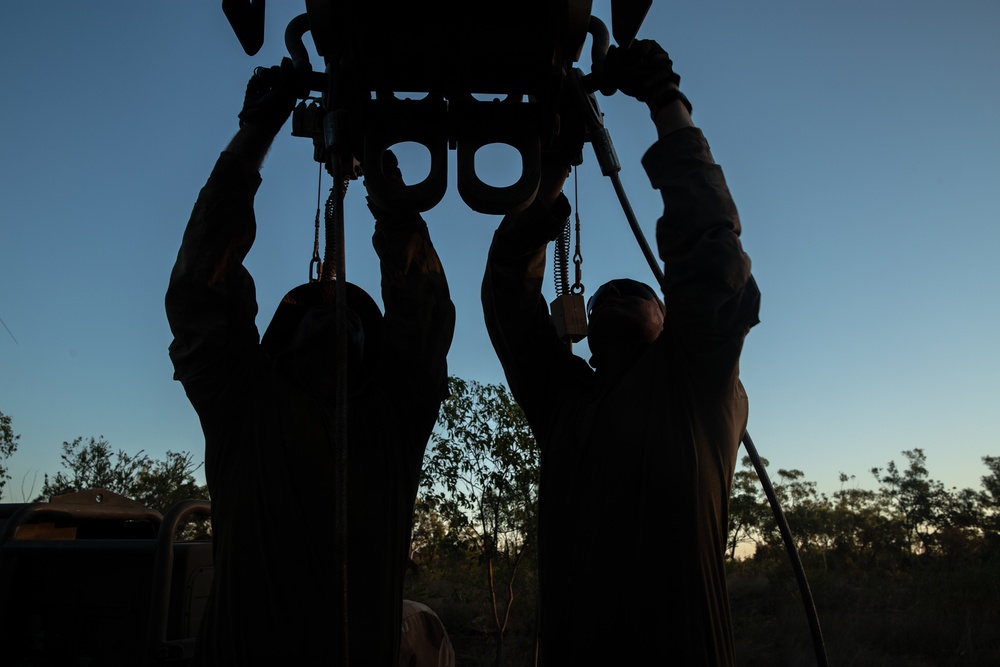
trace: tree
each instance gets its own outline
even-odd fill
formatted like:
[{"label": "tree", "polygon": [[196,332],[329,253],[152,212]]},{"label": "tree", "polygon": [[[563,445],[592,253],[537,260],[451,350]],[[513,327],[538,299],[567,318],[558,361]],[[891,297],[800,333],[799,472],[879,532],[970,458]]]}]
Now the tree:
[{"label": "tree", "polygon": [[[838,564],[850,568],[878,566],[896,562],[901,549],[907,548],[905,542],[894,539],[898,532],[890,529],[891,520],[880,510],[878,493],[856,486],[856,478],[841,472],[838,476],[842,486],[833,496],[833,519],[834,549]],[[845,486],[847,482],[853,482],[852,486]]]},{"label": "tree", "polygon": [[939,481],[929,479],[924,451],[917,448],[901,452],[910,462],[905,470],[900,470],[893,461],[888,462],[884,474],[880,468],[872,468],[872,473],[881,486],[880,494],[887,510],[896,514],[903,525],[914,553],[925,553],[933,550],[936,544],[936,537],[947,500],[947,492]]},{"label": "tree", "polygon": [[[727,545],[729,558],[734,559],[739,545],[754,544],[754,557],[761,560],[784,559],[785,545],[772,507],[761,485],[759,476],[749,456],[744,456],[741,462],[744,469],[736,472],[729,507],[729,530]],[[815,482],[805,481],[803,471],[795,469],[779,469],[773,490],[792,535],[796,548],[803,556],[815,554],[828,566],[827,556],[834,540],[834,512],[827,497],[817,491]],[[770,464],[765,458],[760,461],[765,469]]]},{"label": "tree", "polygon": [[[824,568],[871,572],[875,570],[893,573],[916,564],[955,563],[995,558],[1000,540],[1000,457],[982,457],[991,474],[981,477],[983,490],[947,488],[929,476],[923,449],[903,451],[908,463],[904,468],[891,460],[885,468],[871,469],[880,486],[876,491],[859,488],[854,477],[840,472],[841,488],[829,499],[798,470],[779,470],[774,488],[803,561],[821,562]],[[740,547],[754,545],[753,560],[762,563],[779,557],[783,550],[780,535],[749,458],[743,457],[742,469],[735,474],[730,504],[727,555],[734,561]]]},{"label": "tree", "polygon": [[450,395],[442,405],[438,422],[439,430],[430,437],[432,445],[425,456],[421,494],[423,500],[460,540],[470,531],[484,567],[484,576],[496,643],[496,665],[503,664],[503,641],[517,593],[515,584],[521,565],[534,547],[537,513],[539,456],[537,446],[523,413],[504,385],[471,383],[452,376],[449,380]]},{"label": "tree", "polygon": [[[780,500],[787,521],[798,549],[804,557],[815,554],[821,558],[825,569],[830,566],[827,557],[834,543],[834,531],[835,519],[833,510],[827,496],[817,491],[815,482],[805,481],[803,471],[795,469],[790,470],[778,469],[779,482],[775,486],[775,491]],[[773,534],[772,544],[777,545],[780,535]]]},{"label": "tree", "polygon": [[979,496],[979,503],[982,511],[983,532],[994,541],[1000,540],[1000,457],[990,456],[985,456],[981,459],[990,471],[990,475],[984,476],[981,479],[984,490]]},{"label": "tree", "polygon": [[192,454],[168,451],[165,460],[152,459],[142,451],[133,456],[121,450],[114,452],[107,440],[101,437],[86,439],[79,437],[71,442],[63,442],[61,459],[64,469],[51,478],[46,473],[41,494],[35,501],[44,501],[53,496],[94,488],[102,488],[141,502],[144,506],[163,511],[178,501],[189,498],[208,498],[207,488],[195,481],[193,474],[200,465],[194,465]]},{"label": "tree", "polygon": [[[731,560],[736,558],[741,546],[750,545],[759,546],[763,529],[770,515],[769,505],[761,486],[759,477],[749,456],[744,456],[741,461],[742,469],[735,473],[729,507],[729,530],[727,540],[727,548],[728,556]],[[768,459],[761,458],[762,465],[766,468],[769,464]]]},{"label": "tree", "polygon": [[17,448],[20,435],[13,433],[12,422],[10,417],[0,412],[0,498],[2,498],[4,489],[7,482],[11,479],[7,467],[7,460],[13,455]]},{"label": "tree", "polygon": [[418,496],[415,503],[410,545],[410,560],[414,563],[426,564],[431,563],[442,563],[446,571],[454,555],[461,559],[477,549],[479,540],[478,534],[466,523],[461,526],[454,526],[437,508],[438,503],[434,498],[426,499]]}]

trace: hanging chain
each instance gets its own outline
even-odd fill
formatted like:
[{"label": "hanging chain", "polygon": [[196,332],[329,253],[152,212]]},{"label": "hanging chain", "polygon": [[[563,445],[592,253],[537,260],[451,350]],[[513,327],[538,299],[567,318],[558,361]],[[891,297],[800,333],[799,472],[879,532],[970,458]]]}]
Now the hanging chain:
[{"label": "hanging chain", "polygon": [[322,270],[323,264],[319,252],[320,215],[321,203],[321,187],[323,168],[322,163],[319,167],[319,174],[317,192],[317,206],[315,218],[315,225],[313,254],[309,264],[309,269],[308,282],[315,282],[319,280],[322,274]]},{"label": "hanging chain", "polygon": [[[335,226],[338,220],[336,184],[330,188],[330,193],[326,201],[325,214],[325,251],[322,275],[322,281],[333,281],[337,275],[337,263],[335,259],[337,251],[337,232]],[[341,206],[349,184],[349,180],[345,178],[340,182],[341,192]]]},{"label": "hanging chain", "polygon": [[[579,190],[578,181],[578,170],[574,168],[574,202],[575,224],[575,250],[573,258],[573,262],[575,266],[575,281],[570,290],[572,294],[578,294],[582,295],[586,290],[582,282],[582,265],[583,261],[581,249],[581,222],[579,213],[578,194]],[[568,256],[568,246],[569,242],[567,225],[566,232],[566,253]]]},{"label": "hanging chain", "polygon": [[[569,256],[571,241],[571,232],[569,218],[565,218],[561,233],[555,241],[554,258],[556,298],[550,304],[550,320],[559,338],[572,350],[572,344],[587,337],[586,309],[582,294],[584,288],[581,281],[581,273],[582,255],[580,249],[580,218],[577,212],[576,219],[576,249],[573,260],[576,267],[575,275],[576,281],[571,287],[569,283]],[[578,179],[574,179],[574,207],[578,209]]]},{"label": "hanging chain", "polygon": [[569,293],[569,274],[568,269],[570,246],[570,226],[567,219],[565,224],[559,237],[555,240],[553,261],[553,277],[556,296],[560,296]]},{"label": "hanging chain", "polygon": [[324,214],[325,222],[325,257],[326,261],[322,263],[323,270],[321,276],[321,281],[329,281],[334,279],[336,271],[336,267],[335,263],[332,259],[335,251],[335,236],[332,232],[332,227],[335,217],[335,198],[334,187],[331,187],[326,201]]}]

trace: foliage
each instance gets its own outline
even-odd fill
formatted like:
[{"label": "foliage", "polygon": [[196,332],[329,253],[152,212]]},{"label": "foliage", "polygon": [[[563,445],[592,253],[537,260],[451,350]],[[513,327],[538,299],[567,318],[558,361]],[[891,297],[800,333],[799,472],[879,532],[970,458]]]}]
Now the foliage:
[{"label": "foliage", "polygon": [[190,498],[208,498],[207,487],[197,484],[193,474],[199,466],[194,464],[192,454],[168,451],[164,460],[152,459],[142,451],[133,456],[119,449],[116,453],[108,441],[101,436],[86,439],[79,437],[71,442],[63,442],[61,460],[64,469],[51,478],[46,474],[42,491],[36,501],[45,501],[53,496],[94,488],[102,488],[138,501],[150,508],[165,511],[178,501]]},{"label": "foliage", "polygon": [[884,472],[879,468],[873,468],[871,472],[880,485],[879,498],[886,515],[897,523],[903,538],[913,552],[926,552],[934,549],[937,542],[936,537],[943,518],[946,500],[944,486],[939,482],[929,479],[924,451],[920,448],[902,452],[910,463],[903,471],[891,460],[887,465]]},{"label": "foliage", "polygon": [[[991,474],[982,478],[984,491],[968,489],[946,489],[942,483],[930,478],[922,449],[902,451],[907,463],[904,467],[891,460],[884,468],[870,469],[880,487],[874,491],[857,487],[855,478],[840,473],[841,488],[830,499],[816,490],[815,483],[807,481],[799,470],[779,470],[773,486],[802,559],[818,562],[824,569],[877,569],[893,573],[912,567],[922,558],[935,557],[958,559],[987,546],[983,539],[997,535],[997,499],[1000,495],[1000,459],[983,457]],[[730,510],[730,528],[727,554],[731,560],[739,557],[737,547],[751,545],[757,559],[783,559],[784,548],[771,510],[748,458],[743,458],[743,470],[736,472]]]},{"label": "foliage", "polygon": [[1000,457],[986,456],[982,459],[991,474],[981,478],[984,491],[979,494],[978,500],[983,512],[982,516],[984,530],[994,543],[1000,542]]},{"label": "foliage", "polygon": [[20,435],[13,432],[12,421],[10,417],[0,411],[0,498],[2,498],[4,489],[7,482],[11,479],[7,467],[7,460],[16,452]]},{"label": "foliage", "polygon": [[[760,487],[760,480],[749,456],[744,456],[741,463],[744,469],[735,472],[729,508],[729,530],[727,542],[727,554],[730,559],[735,559],[741,549],[760,546],[762,529],[767,524],[768,508]],[[768,461],[762,457],[761,462],[766,468]]]},{"label": "foliage", "polygon": [[[438,508],[442,503],[436,498],[419,496],[416,500],[412,526],[410,549],[410,558],[412,562],[427,565],[436,564],[451,560],[453,556],[463,557],[475,553],[478,548],[479,538],[476,532],[464,518],[455,526]],[[426,483],[428,474],[425,467],[424,477]]]},{"label": "foliage", "polygon": [[518,593],[518,575],[526,560],[533,560],[534,539],[537,522],[538,470],[539,462],[537,446],[522,411],[503,385],[481,384],[452,377],[449,381],[450,396],[442,405],[438,422],[439,430],[432,435],[430,447],[425,457],[417,526],[415,560],[432,556],[428,543],[429,536],[438,535],[445,550],[469,550],[477,555],[480,561],[496,645],[496,664],[502,664],[504,639]]}]

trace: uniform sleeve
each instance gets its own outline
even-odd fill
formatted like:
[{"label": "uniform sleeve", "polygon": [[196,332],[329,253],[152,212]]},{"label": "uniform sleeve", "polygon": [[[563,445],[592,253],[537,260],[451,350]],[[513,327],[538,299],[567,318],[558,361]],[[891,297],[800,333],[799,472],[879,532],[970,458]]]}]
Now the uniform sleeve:
[{"label": "uniform sleeve", "polygon": [[381,286],[385,317],[385,349],[400,381],[409,383],[418,396],[426,396],[437,405],[445,394],[447,385],[447,354],[452,340],[455,323],[455,312],[443,267],[430,238],[427,226],[417,213],[382,216],[376,223],[373,245],[380,259],[382,282]]},{"label": "uniform sleeve", "polygon": [[741,222],[721,169],[715,162],[703,134],[696,128],[687,128],[673,133],[655,143],[643,158],[643,164],[654,188],[660,190],[664,204],[664,213],[657,223],[657,241],[660,259],[664,262],[664,299],[667,311],[665,330],[675,336],[683,336],[691,343],[701,341],[707,345],[716,345],[722,340],[741,340],[758,321],[760,295],[751,274],[751,262],[740,244]]},{"label": "uniform sleeve", "polygon": [[505,217],[495,233],[489,252],[482,288],[482,299],[486,326],[493,346],[504,369],[507,382],[513,395],[537,431],[556,393],[558,384],[569,381],[579,374],[590,375],[591,371],[583,360],[575,356],[559,338],[550,320],[549,310],[542,293],[546,259],[546,245],[560,234],[569,216],[570,208],[565,196],[561,196],[551,210],[537,200],[521,213]]},{"label": "uniform sleeve", "polygon": [[197,404],[198,396],[214,390],[213,384],[227,378],[243,352],[258,345],[259,337],[255,322],[257,306],[253,280],[242,264],[254,241],[256,226],[253,208],[254,197],[261,180],[257,169],[239,156],[224,152],[219,158],[193,209],[171,276],[166,296],[166,312],[174,338],[168,350],[175,369],[174,378],[182,382],[190,397]]}]

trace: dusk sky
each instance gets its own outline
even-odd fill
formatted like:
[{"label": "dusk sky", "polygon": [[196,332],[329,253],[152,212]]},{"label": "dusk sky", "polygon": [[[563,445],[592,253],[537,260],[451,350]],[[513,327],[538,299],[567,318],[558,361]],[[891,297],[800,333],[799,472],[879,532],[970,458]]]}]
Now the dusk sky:
[{"label": "dusk sky", "polygon": [[[839,489],[838,473],[857,476],[853,484],[875,489],[870,468],[903,461],[902,450],[923,448],[931,476],[948,486],[980,488],[983,455],[1000,455],[1000,354],[997,347],[1000,313],[997,250],[1000,246],[1000,4],[994,1],[846,0],[838,2],[656,0],[638,36],[658,40],[669,53],[741,212],[744,242],[762,293],[761,323],[746,338],[741,374],[750,398],[749,431],[771,470],[798,468],[827,495]],[[59,471],[62,441],[104,435],[114,448],[161,458],[167,450],[193,452],[200,463],[204,442],[196,414],[172,374],[163,298],[182,233],[200,188],[236,127],[246,82],[254,67],[275,65],[285,53],[282,32],[305,2],[268,2],[264,49],[251,58],[244,53],[217,2],[5,0],[0,6],[0,61],[4,65],[0,131],[0,407],[21,437],[3,502],[29,500],[40,492],[43,474]],[[288,123],[264,165],[257,201],[258,238],[246,264],[256,280],[262,332],[284,292],[308,278],[319,175],[309,140],[291,137]],[[486,255],[498,219],[469,211],[454,186],[455,153],[448,153],[451,182],[444,201],[424,216],[448,274],[458,318],[448,371],[470,381],[504,381],[486,333],[478,294]],[[576,193],[571,176],[566,195],[580,203],[586,293],[614,276],[653,281],[607,179],[602,177],[588,145]],[[651,244],[662,204],[638,162],[656,137],[645,106],[620,94],[598,99],[623,166],[621,179]],[[354,182],[347,195],[347,276],[379,300],[377,266],[362,183]],[[481,155],[486,178],[512,179],[509,151]],[[405,147],[399,151],[409,180],[421,171],[421,160]],[[594,2],[593,14],[610,24],[608,2]]]}]

